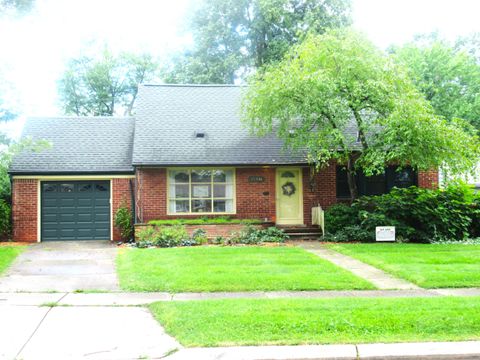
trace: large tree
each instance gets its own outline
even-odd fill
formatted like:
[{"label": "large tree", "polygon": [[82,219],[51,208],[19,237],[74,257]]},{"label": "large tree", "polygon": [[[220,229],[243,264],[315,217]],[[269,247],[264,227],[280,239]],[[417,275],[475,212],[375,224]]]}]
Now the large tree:
[{"label": "large tree", "polygon": [[455,44],[450,44],[435,34],[420,36],[413,42],[393,50],[398,61],[407,67],[414,83],[432,105],[436,112],[448,120],[455,118],[463,118],[480,130],[480,60],[479,35],[461,39]]},{"label": "large tree", "polygon": [[236,79],[243,78],[252,69],[280,60],[291,45],[297,43],[307,32],[322,33],[328,28],[340,27],[350,24],[350,0],[205,0],[196,12],[190,25],[194,40],[194,48],[185,53],[174,58],[170,67],[165,70],[164,81],[174,83],[233,83]]},{"label": "large tree", "polygon": [[349,30],[335,30],[319,36],[311,36],[300,45],[294,47],[280,63],[267,67],[252,78],[244,99],[244,120],[254,133],[263,135],[273,131],[285,140],[286,146],[299,151],[306,151],[309,161],[319,168],[327,166],[332,159],[346,166],[351,198],[356,198],[358,193],[354,179],[357,170],[362,169],[367,176],[382,172],[387,164],[395,163],[402,167],[411,166],[416,169],[423,170],[448,166],[452,172],[470,171],[480,155],[478,138],[469,124],[461,120],[446,121],[436,115],[428,101],[420,94],[403,69],[362,35]]},{"label": "large tree", "polygon": [[64,111],[67,114],[77,115],[110,116],[120,113],[131,115],[136,98],[139,84],[157,79],[158,63],[149,55],[139,55],[124,53],[116,56],[106,49],[99,58],[94,58],[85,56],[78,59],[74,59],[70,61],[59,85],[59,91]]}]

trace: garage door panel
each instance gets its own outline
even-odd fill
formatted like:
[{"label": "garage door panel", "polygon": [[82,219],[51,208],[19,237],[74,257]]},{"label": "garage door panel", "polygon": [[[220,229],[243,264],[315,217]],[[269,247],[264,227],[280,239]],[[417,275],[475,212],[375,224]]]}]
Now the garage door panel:
[{"label": "garage door panel", "polygon": [[42,197],[41,202],[42,240],[83,240],[110,239],[110,181],[73,181],[71,182],[42,182]]},{"label": "garage door panel", "polygon": [[77,206],[82,207],[92,207],[94,203],[94,199],[90,198],[78,198],[77,201]]},{"label": "garage door panel", "polygon": [[93,214],[85,214],[81,213],[79,214],[78,215],[78,222],[85,223],[85,222],[90,223],[93,221]]},{"label": "garage door panel", "polygon": [[110,214],[95,214],[94,219],[94,220],[96,223],[105,222],[109,223]]},{"label": "garage door panel", "polygon": [[58,199],[57,206],[65,208],[71,207],[69,208],[75,208],[76,204],[76,200],[75,197],[70,197],[72,198],[62,198]]}]

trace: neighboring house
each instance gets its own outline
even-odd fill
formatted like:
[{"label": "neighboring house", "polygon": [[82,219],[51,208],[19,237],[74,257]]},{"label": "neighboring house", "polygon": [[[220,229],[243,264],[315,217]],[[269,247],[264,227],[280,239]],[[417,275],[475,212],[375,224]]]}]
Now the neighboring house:
[{"label": "neighboring house", "polygon": [[[139,88],[136,116],[131,118],[81,117],[51,118],[32,118],[27,121],[23,135],[51,141],[52,147],[39,152],[25,152],[15,157],[11,168],[13,200],[13,238],[17,241],[104,239],[119,240],[119,234],[113,225],[113,216],[123,202],[133,207],[136,221],[141,223],[154,219],[182,218],[223,215],[238,218],[256,218],[282,225],[311,225],[311,208],[318,205],[326,208],[347,195],[344,173],[333,164],[318,173],[314,173],[303,155],[285,151],[281,140],[273,135],[261,138],[255,137],[242,127],[240,119],[241,88],[236,86],[190,86],[144,85]],[[362,193],[379,193],[387,191],[392,186],[408,186],[414,184],[424,187],[436,186],[439,174],[435,171],[417,174],[411,171],[396,172],[388,170],[385,176],[371,178],[359,177],[359,185]]]}]

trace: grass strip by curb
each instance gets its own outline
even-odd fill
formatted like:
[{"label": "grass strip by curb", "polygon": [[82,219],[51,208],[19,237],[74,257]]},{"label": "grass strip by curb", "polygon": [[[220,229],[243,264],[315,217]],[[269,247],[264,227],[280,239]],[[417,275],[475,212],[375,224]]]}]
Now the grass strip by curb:
[{"label": "grass strip by curb", "polygon": [[173,336],[183,345],[188,347],[201,346],[278,345],[391,342],[424,341],[447,341],[480,340],[480,297],[443,297],[441,298],[341,298],[319,299],[267,299],[215,300],[175,302],[159,302],[151,304],[149,308],[168,333]]}]

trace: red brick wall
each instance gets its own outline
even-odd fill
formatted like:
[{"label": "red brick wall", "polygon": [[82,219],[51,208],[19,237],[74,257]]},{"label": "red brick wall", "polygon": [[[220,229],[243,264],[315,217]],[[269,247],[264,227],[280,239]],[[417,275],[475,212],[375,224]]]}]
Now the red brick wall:
[{"label": "red brick wall", "polygon": [[[311,225],[311,209],[319,204],[324,210],[337,202],[336,195],[336,168],[334,164],[331,165],[317,172],[310,168],[303,168],[303,188],[304,196],[303,200],[304,218],[304,223],[307,225]],[[311,181],[311,174],[313,174],[313,181]]]},{"label": "red brick wall", "polygon": [[136,177],[136,204],[137,208],[136,212],[138,221],[144,223],[154,219],[161,219],[166,218],[167,209],[166,204],[167,195],[166,188],[167,184],[166,169],[162,168],[156,169],[138,169]]},{"label": "red brick wall", "polygon": [[[236,195],[237,217],[242,218],[260,219],[270,221],[275,221],[276,211],[275,195],[276,189],[275,185],[276,177],[276,168],[236,168]],[[249,183],[247,179],[251,176],[263,176],[266,181],[259,183]]]},{"label": "red brick wall", "polygon": [[38,212],[37,208],[38,200],[38,180],[15,179],[13,182],[12,210],[13,218],[13,240],[27,242],[36,242],[38,239],[37,232]]},{"label": "red brick wall", "polygon": [[134,179],[122,178],[115,178],[111,180],[112,202],[112,208],[113,238],[114,241],[118,241],[122,240],[120,235],[120,231],[115,227],[114,222],[116,212],[121,206],[123,201],[125,201],[128,207],[131,209],[131,203],[130,180]]},{"label": "red brick wall", "polygon": [[[236,168],[236,214],[231,217],[240,218],[256,218],[264,220],[266,217],[268,221],[274,221],[275,217],[275,168]],[[138,169],[136,178],[137,182],[136,190],[137,210],[137,218],[139,222],[146,223],[151,220],[157,219],[180,218],[193,218],[201,216],[189,215],[167,215],[167,178],[166,169],[162,168]],[[261,176],[265,177],[265,182],[261,183],[248,183],[249,176]]]},{"label": "red brick wall", "polygon": [[436,189],[438,188],[439,180],[439,172],[434,170],[429,170],[431,171],[419,171],[418,174],[418,186],[424,188],[432,189]]}]

